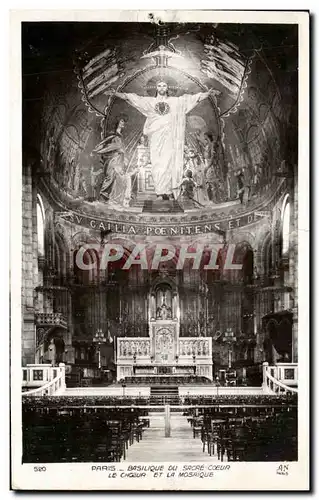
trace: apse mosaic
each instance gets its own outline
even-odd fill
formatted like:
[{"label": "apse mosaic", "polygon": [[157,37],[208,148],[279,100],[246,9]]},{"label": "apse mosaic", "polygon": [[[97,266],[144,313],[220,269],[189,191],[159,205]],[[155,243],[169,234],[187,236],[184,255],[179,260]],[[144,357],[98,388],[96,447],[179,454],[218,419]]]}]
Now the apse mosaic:
[{"label": "apse mosaic", "polygon": [[[178,25],[160,26],[131,24],[124,28],[112,26],[102,42],[93,44],[87,43],[74,54],[73,82],[65,95],[65,84],[60,80],[60,92],[48,93],[44,128],[43,155],[46,171],[50,173],[52,192],[56,192],[66,207],[98,216],[119,213],[145,214],[156,213],[174,215],[212,213],[241,212],[260,203],[260,195],[269,192],[272,184],[277,182],[273,172],[284,168],[285,159],[281,155],[280,143],[281,95],[272,75],[261,55],[257,41],[247,39],[244,49],[228,39],[219,25]],[[240,41],[240,24],[235,28]]]}]

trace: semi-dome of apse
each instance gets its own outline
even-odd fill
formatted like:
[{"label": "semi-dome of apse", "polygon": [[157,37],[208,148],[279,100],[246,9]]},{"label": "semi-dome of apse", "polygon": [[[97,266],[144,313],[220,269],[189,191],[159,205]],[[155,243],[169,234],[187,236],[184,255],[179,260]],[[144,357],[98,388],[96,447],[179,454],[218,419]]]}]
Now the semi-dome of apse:
[{"label": "semi-dome of apse", "polygon": [[[127,24],[74,23],[53,23],[41,34],[30,25],[24,29],[24,49],[23,60],[25,109],[24,134],[26,161],[33,161],[39,174],[39,183],[58,210],[119,223],[172,223],[176,226],[186,222],[220,224],[221,229],[229,228],[228,220],[240,217],[243,225],[254,214],[267,210],[284,177],[291,175],[297,156],[297,146],[291,138],[297,120],[292,89],[296,83],[298,69],[293,65],[287,69],[288,55],[296,50],[296,34],[291,27],[274,30],[273,46],[269,46],[269,37],[264,36],[265,27],[243,25],[171,25],[155,29],[151,23]],[[186,114],[183,142],[183,164],[179,188],[169,200],[158,199],[154,186],[149,139],[144,129],[146,117],[140,110],[116,96],[115,92],[134,94],[141,97],[156,96],[158,82],[167,83],[167,100],[157,106],[159,115],[169,113],[171,98],[211,91],[208,98],[200,102]],[[191,197],[187,190],[193,182]]]}]

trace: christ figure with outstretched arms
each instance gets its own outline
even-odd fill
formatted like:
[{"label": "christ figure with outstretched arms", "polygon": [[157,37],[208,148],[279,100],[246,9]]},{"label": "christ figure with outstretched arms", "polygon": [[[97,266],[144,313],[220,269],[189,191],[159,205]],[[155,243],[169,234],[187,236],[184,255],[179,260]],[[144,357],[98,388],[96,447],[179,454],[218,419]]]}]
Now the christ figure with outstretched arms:
[{"label": "christ figure with outstretched arms", "polygon": [[152,168],[152,173],[156,194],[164,199],[171,197],[178,198],[180,187],[183,176],[183,158],[185,138],[186,114],[190,111],[200,102],[209,96],[210,92],[199,93],[192,95],[186,94],[179,97],[173,97],[168,95],[168,86],[166,82],[161,81],[157,83],[157,91],[155,97],[149,97],[139,96],[133,93],[107,92],[105,94],[112,94],[119,98],[123,99],[143,114],[146,118],[143,132],[148,138],[150,150],[150,156]]}]

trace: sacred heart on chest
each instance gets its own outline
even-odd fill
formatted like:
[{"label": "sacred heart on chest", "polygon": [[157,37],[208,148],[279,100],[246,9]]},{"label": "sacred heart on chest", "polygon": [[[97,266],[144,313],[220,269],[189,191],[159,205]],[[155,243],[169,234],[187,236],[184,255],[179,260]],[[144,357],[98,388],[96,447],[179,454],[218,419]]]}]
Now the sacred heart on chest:
[{"label": "sacred heart on chest", "polygon": [[163,115],[167,114],[168,113],[170,108],[167,102],[158,102],[155,107],[155,110],[158,114]]}]

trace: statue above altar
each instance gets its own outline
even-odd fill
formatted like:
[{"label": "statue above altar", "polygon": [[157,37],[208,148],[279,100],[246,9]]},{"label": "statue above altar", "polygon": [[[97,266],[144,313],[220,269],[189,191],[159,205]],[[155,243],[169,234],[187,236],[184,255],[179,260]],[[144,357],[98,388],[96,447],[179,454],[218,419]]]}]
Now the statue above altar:
[{"label": "statue above altar", "polygon": [[166,320],[168,319],[172,319],[172,311],[171,307],[169,307],[164,303],[159,307],[157,308],[156,317],[156,319]]},{"label": "statue above altar", "polygon": [[149,315],[150,321],[170,321],[177,322],[178,298],[176,290],[173,290],[170,284],[164,280],[163,282],[159,283],[155,286],[150,294],[149,301]]}]

